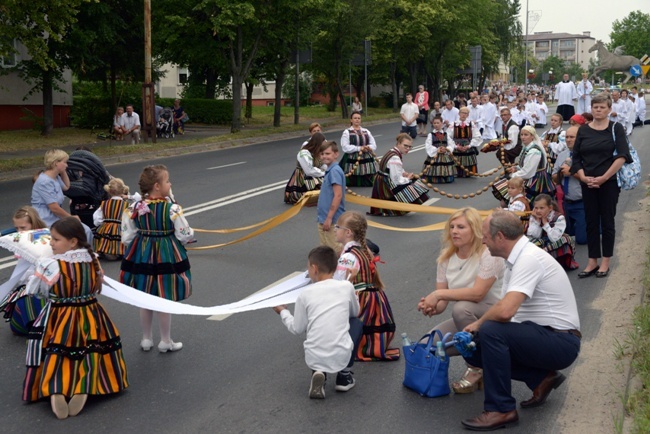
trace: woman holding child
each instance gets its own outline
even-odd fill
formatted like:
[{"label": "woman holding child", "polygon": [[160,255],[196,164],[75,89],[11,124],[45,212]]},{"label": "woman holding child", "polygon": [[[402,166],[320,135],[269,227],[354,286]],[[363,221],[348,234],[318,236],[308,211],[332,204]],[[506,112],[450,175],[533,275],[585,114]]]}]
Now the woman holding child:
[{"label": "woman holding child", "polygon": [[[504,259],[492,256],[482,241],[482,219],[476,209],[468,207],[459,210],[452,214],[447,221],[442,238],[443,243],[442,252],[438,258],[436,290],[420,300],[418,310],[429,317],[443,313],[450,302],[455,302],[452,311],[452,318],[437,325],[434,329],[439,330],[443,335],[460,331],[479,318],[495,303],[500,299],[501,281],[504,269]],[[482,387],[482,370],[468,365],[466,372],[460,380],[453,383],[452,387],[456,394],[470,393]],[[453,347],[447,350],[449,356],[459,355]]]}]

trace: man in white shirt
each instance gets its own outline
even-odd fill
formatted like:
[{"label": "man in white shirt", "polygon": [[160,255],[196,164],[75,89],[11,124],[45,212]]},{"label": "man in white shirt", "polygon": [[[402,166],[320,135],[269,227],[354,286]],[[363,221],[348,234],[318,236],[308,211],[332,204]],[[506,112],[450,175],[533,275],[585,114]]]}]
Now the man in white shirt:
[{"label": "man in white shirt", "polygon": [[459,119],[459,111],[454,105],[452,100],[448,99],[445,103],[445,107],[442,111],[441,116],[443,123],[443,127],[445,130],[456,121]]},{"label": "man in white shirt", "polygon": [[122,122],[125,132],[123,135],[126,141],[127,136],[130,136],[130,144],[136,144],[140,142],[140,128],[141,126],[138,114],[134,112],[133,105],[130,104],[126,106],[126,112],[122,116]]},{"label": "man in white shirt", "polygon": [[520,403],[522,408],[531,408],[544,404],[550,393],[564,382],[565,376],[557,371],[571,366],[578,356],[581,341],[580,324],[575,297],[567,274],[558,262],[546,252],[532,244],[523,234],[523,229],[519,217],[509,211],[497,210],[483,221],[483,242],[488,248],[492,256],[506,258],[506,267],[503,280],[503,298],[495,304],[477,321],[467,326],[464,331],[475,333],[475,338],[478,342],[477,349],[471,356],[465,358],[469,365],[482,367],[485,387],[484,394],[484,412],[478,416],[461,422],[466,428],[486,431],[504,427],[518,421],[515,399],[512,395],[511,379],[524,382],[533,392],[532,397]]},{"label": "man in white shirt", "polygon": [[484,126],[483,124],[482,113],[483,107],[479,103],[479,99],[478,94],[474,93],[471,98],[471,102],[469,108],[469,120],[477,125],[481,134],[483,134],[483,130]]},{"label": "man in white shirt", "polygon": [[492,101],[496,101],[497,96],[494,93],[489,95],[483,95],[482,98],[483,105],[482,106],[482,124],[484,129],[483,132],[483,139],[488,140],[497,139],[497,134],[495,130],[495,122],[498,117],[498,112],[496,106]]},{"label": "man in white shirt", "polygon": [[611,121],[620,123],[625,126],[627,119],[627,103],[620,98],[620,92],[615,89],[612,93],[612,105],[609,117]]},{"label": "man in white shirt", "polygon": [[630,98],[627,88],[621,91],[621,100],[625,102],[626,106],[626,121],[624,125],[628,136],[632,134],[633,126],[634,122],[636,119],[636,103],[634,97]]},{"label": "man in white shirt", "polygon": [[568,121],[575,113],[574,102],[578,97],[574,83],[569,80],[569,74],[563,74],[563,81],[557,84],[555,97],[558,102],[558,104],[556,112],[562,115],[564,121]]},{"label": "man in white shirt", "polygon": [[588,79],[588,73],[582,73],[582,80],[576,87],[578,98],[578,108],[577,110],[578,114],[587,113],[591,113],[591,95],[590,95],[593,90],[593,85]]},{"label": "man in white shirt", "polygon": [[636,101],[637,107],[636,114],[637,112],[637,119],[634,126],[639,126],[643,127],[646,121],[646,107],[645,96],[643,91],[638,93],[638,97]]},{"label": "man in white shirt", "polygon": [[403,104],[401,108],[400,113],[402,121],[402,125],[401,132],[406,133],[410,135],[413,140],[417,137],[417,121],[419,114],[419,109],[418,105],[413,102],[413,98],[411,93],[406,93],[406,103]]}]

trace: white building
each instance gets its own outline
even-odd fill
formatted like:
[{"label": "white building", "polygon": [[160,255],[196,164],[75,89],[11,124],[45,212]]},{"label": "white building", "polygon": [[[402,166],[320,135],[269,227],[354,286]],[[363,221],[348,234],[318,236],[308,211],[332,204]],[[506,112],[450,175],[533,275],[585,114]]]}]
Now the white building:
[{"label": "white building", "polygon": [[589,49],[595,44],[596,40],[590,36],[590,32],[586,31],[581,34],[556,33],[550,32],[536,32],[532,35],[528,35],[527,40],[528,48],[529,52],[533,54],[536,59],[541,62],[549,56],[555,56],[568,62],[580,64],[584,71],[588,69],[590,59],[596,60],[596,52],[589,53]]}]

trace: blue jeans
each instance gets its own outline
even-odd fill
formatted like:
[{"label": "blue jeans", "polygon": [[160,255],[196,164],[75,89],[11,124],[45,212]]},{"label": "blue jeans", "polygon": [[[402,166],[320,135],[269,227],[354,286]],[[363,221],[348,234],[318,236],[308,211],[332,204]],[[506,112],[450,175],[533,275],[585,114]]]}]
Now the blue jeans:
[{"label": "blue jeans", "polygon": [[471,365],[483,368],[483,377],[485,389],[484,402],[484,411],[508,413],[516,408],[516,401],[511,392],[511,380],[523,381],[533,391],[551,371],[563,369],[571,365],[577,357],[580,349],[580,338],[567,333],[558,333],[530,321],[519,323],[512,322],[504,323],[493,321],[486,321],[479,330],[477,350],[471,356],[464,359]]},{"label": "blue jeans", "polygon": [[566,233],[575,237],[577,244],[587,244],[586,220],[584,206],[582,200],[571,202],[565,198],[563,205],[566,221],[567,222]]},{"label": "blue jeans", "polygon": [[355,360],[355,356],[358,350],[359,345],[363,332],[363,322],[357,317],[350,317],[349,322],[350,325],[349,334],[353,341],[354,345],[350,361],[347,367],[348,368],[352,367]]}]

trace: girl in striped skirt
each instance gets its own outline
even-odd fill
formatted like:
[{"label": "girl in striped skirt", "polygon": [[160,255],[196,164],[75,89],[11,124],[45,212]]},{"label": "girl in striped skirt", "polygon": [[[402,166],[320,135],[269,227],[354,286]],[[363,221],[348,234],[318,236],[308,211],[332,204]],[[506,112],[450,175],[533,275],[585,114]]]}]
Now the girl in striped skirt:
[{"label": "girl in striped skirt", "polygon": [[555,194],[555,187],[549,172],[551,168],[548,162],[547,154],[534,128],[530,126],[526,126],[521,129],[520,135],[523,147],[518,159],[517,165],[509,168],[510,178],[519,177],[525,180],[525,185],[526,195],[530,202],[534,202],[535,197],[540,194],[548,194],[552,196]]},{"label": "girl in striped skirt", "polygon": [[321,132],[317,132],[312,135],[310,140],[303,146],[297,155],[297,165],[285,188],[284,197],[284,202],[290,204],[294,204],[298,202],[307,191],[320,190],[327,166],[321,164],[318,159],[320,147],[325,140],[325,136]]},{"label": "girl in striped skirt", "polygon": [[477,124],[467,120],[470,110],[466,107],[459,108],[459,120],[454,122],[449,128],[447,132],[449,137],[453,140],[455,148],[453,152],[458,162],[456,165],[456,176],[460,178],[463,177],[471,177],[470,172],[477,173],[477,155],[482,142],[481,134]]},{"label": "girl in striped skirt", "polygon": [[23,401],[35,401],[49,396],[53,412],[60,419],[75,416],[82,410],[89,395],[102,395],[120,392],[128,387],[126,367],[122,353],[122,345],[118,331],[96,297],[101,289],[103,272],[86,238],[84,229],[79,220],[73,217],[67,217],[55,222],[50,229],[53,257],[39,260],[35,273],[28,283],[26,293],[44,296],[48,301],[29,333],[27,356],[27,371],[24,383]]},{"label": "girl in striped skirt", "polygon": [[400,355],[399,349],[389,347],[395,332],[395,324],[391,308],[383,288],[383,284],[376,268],[377,258],[371,253],[366,244],[367,221],[364,216],[357,212],[351,211],[342,214],[334,227],[337,242],[344,244],[343,252],[340,256],[334,278],[338,280],[350,280],[353,284],[358,295],[360,307],[359,317],[363,323],[363,333],[354,359],[361,361],[387,361],[398,360]]},{"label": "girl in striped skirt", "polygon": [[564,217],[560,212],[555,201],[547,194],[540,194],[535,198],[527,232],[527,235],[531,242],[546,251],[558,261],[565,269],[570,270],[578,268],[578,265],[574,258],[575,246],[575,238],[565,232],[566,226],[566,221]]},{"label": "girl in striped skirt", "polygon": [[118,260],[124,253],[124,247],[121,241],[121,224],[123,212],[127,206],[127,202],[123,199],[129,194],[129,187],[125,185],[122,179],[118,178],[113,178],[104,186],[104,190],[111,196],[110,199],[102,201],[101,206],[93,213],[93,221],[96,228],[95,236],[93,242],[95,251],[103,255],[106,260]]},{"label": "girl in striped skirt", "polygon": [[339,163],[347,177],[346,186],[361,186],[365,187],[372,186],[377,169],[374,154],[377,148],[375,140],[371,133],[366,129],[361,127],[361,114],[355,111],[351,115],[351,126],[342,133],[341,142],[341,146],[344,153],[343,157]]},{"label": "girl in striped skirt", "polygon": [[[183,300],[191,296],[191,279],[190,266],[184,244],[194,241],[194,233],[184,217],[180,206],[170,201],[171,187],[168,170],[164,165],[146,166],[140,177],[139,186],[144,199],[136,202],[124,212],[122,223],[122,242],[127,246],[125,256],[121,264],[120,281],[125,284],[144,292],[173,301]],[[161,340],[158,346],[159,352],[177,351],[182,349],[182,343],[171,341],[171,313],[157,313]],[[143,336],[140,344],[143,351],[149,351],[153,346],[152,326],[153,311],[141,308],[140,313]]]},{"label": "girl in striped skirt", "polygon": [[[414,174],[403,171],[402,157],[409,152],[412,147],[412,140],[409,134],[405,133],[401,133],[396,138],[397,142],[394,148],[393,148],[384,155],[379,165],[379,170],[376,175],[373,187],[372,198],[386,200],[415,204],[421,204],[428,200],[428,189],[418,180]],[[407,211],[399,211],[395,210],[371,207],[369,214],[373,215],[388,216],[399,216],[407,214]]]},{"label": "girl in striped skirt", "polygon": [[433,120],[433,130],[427,137],[425,144],[425,148],[427,153],[427,157],[424,163],[422,173],[422,181],[429,183],[450,183],[454,181],[454,176],[456,172],[455,163],[451,156],[455,146],[452,138],[444,131],[441,117],[435,117]]}]

